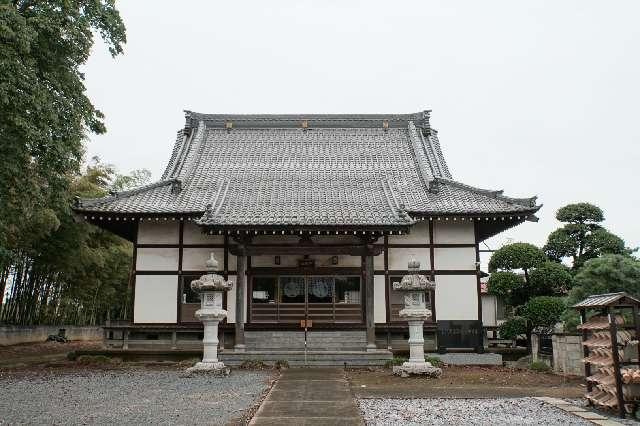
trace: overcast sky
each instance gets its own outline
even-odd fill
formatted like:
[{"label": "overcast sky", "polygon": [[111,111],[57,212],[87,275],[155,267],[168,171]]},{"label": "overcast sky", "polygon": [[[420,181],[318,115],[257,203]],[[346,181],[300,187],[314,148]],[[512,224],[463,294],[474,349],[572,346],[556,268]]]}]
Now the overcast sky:
[{"label": "overcast sky", "polygon": [[98,155],[124,172],[147,167],[158,180],[169,157],[176,131],[184,126],[184,109],[210,113],[410,113],[432,108],[432,125],[438,130],[445,157],[455,180],[483,188],[502,189],[510,196],[537,196],[544,206],[539,213],[540,222],[521,225],[488,242],[494,248],[510,239],[542,245],[558,224],[553,215],[561,205],[588,200],[604,209],[607,227],[634,247],[640,245],[639,207],[640,129],[640,44],[640,1],[382,1],[230,1],[118,1],[129,36],[124,55],[113,60],[99,42],[85,69],[89,96],[106,115],[108,134],[89,138],[87,156]]}]

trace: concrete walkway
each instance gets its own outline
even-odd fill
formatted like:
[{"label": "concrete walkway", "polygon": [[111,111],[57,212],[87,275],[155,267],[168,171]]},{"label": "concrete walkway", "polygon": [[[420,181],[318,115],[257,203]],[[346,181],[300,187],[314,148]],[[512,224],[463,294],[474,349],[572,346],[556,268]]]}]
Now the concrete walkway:
[{"label": "concrete walkway", "polygon": [[282,375],[260,407],[250,424],[259,426],[266,425],[275,425],[279,426],[298,425],[364,425],[357,403],[351,393],[343,370],[335,368],[286,369]]}]

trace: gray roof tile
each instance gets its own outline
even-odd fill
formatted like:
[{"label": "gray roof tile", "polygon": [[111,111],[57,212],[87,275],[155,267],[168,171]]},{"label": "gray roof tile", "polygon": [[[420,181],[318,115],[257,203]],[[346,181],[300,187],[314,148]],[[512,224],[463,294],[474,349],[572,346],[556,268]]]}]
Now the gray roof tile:
[{"label": "gray roof tile", "polygon": [[[169,163],[160,182],[130,191],[95,200],[83,200],[75,210],[133,214],[189,214],[202,215],[198,223],[216,226],[267,226],[274,225],[319,226],[407,226],[415,222],[409,215],[500,214],[528,214],[536,211],[535,199],[515,199],[506,197],[499,191],[482,190],[452,180],[435,131],[429,125],[427,112],[405,115],[245,115],[241,116],[207,115],[187,112],[187,126],[179,132]],[[181,191],[172,191],[172,183],[180,181]],[[301,127],[304,120],[309,124],[306,130]],[[227,130],[227,122],[232,122],[232,128]]]}]

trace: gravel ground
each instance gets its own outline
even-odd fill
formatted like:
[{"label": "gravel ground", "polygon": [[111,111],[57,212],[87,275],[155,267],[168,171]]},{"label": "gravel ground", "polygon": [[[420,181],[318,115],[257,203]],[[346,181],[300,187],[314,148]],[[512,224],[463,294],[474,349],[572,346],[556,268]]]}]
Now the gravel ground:
[{"label": "gravel ground", "polygon": [[591,423],[552,407],[538,400],[530,398],[482,399],[360,399],[359,403],[367,425],[420,425],[424,424],[435,425],[550,425],[590,425]]},{"label": "gravel ground", "polygon": [[259,399],[262,393],[268,386],[272,372],[234,370],[229,377],[223,378],[200,376],[189,378],[183,377],[183,371],[178,369],[168,370],[126,369],[105,371],[95,370],[45,373],[18,376],[9,374],[0,377],[0,388],[2,392],[0,399],[0,424],[225,424],[239,417]]}]

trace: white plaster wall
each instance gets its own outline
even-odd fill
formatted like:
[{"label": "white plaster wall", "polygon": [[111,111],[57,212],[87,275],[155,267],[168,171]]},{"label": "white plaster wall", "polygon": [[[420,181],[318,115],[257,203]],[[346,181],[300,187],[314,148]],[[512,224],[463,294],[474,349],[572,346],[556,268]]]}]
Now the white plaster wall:
[{"label": "white plaster wall", "polygon": [[386,323],[385,286],[385,276],[381,275],[374,275],[374,323]]},{"label": "white plaster wall", "polygon": [[482,305],[482,318],[484,326],[496,326],[497,324],[496,318],[497,310],[497,299],[495,295],[485,294],[481,295]]},{"label": "white plaster wall", "polygon": [[390,235],[387,241],[391,244],[429,244],[429,240],[428,221],[420,221],[411,227],[409,234],[403,235]]},{"label": "white plaster wall", "polygon": [[179,221],[171,220],[147,221],[143,220],[138,223],[138,244],[178,244],[179,240]]},{"label": "white plaster wall", "polygon": [[224,268],[224,248],[183,248],[183,259],[182,270],[185,271],[194,270],[201,271],[206,270],[206,262],[209,258],[211,253],[213,252],[215,257],[218,262],[218,267],[221,272]]},{"label": "white plaster wall", "polygon": [[134,315],[135,323],[177,323],[177,301],[178,275],[139,275],[136,277],[135,292]]},{"label": "white plaster wall", "polygon": [[[374,256],[374,269],[377,270],[383,270],[384,268],[384,251],[377,256]],[[357,258],[360,259],[360,257]],[[357,265],[360,266],[360,264]]]},{"label": "white plaster wall", "polygon": [[433,221],[434,225],[434,243],[439,244],[475,244],[474,225],[472,221],[437,221]]},{"label": "white plaster wall", "polygon": [[177,248],[137,248],[136,270],[156,270],[169,271],[178,270],[179,252]]},{"label": "white plaster wall", "polygon": [[220,235],[215,235],[203,234],[201,228],[192,221],[185,221],[184,225],[183,236],[183,244],[224,244],[224,236]]},{"label": "white plaster wall", "polygon": [[[388,248],[388,254],[389,270],[406,270],[408,266],[408,262],[413,254],[417,260],[420,261],[420,268],[426,270],[430,269],[430,254],[428,248]],[[435,265],[438,265],[437,261]]]},{"label": "white plaster wall", "polygon": [[476,256],[475,247],[454,247],[450,248],[434,248],[434,257],[435,269],[440,270],[475,270],[476,268],[475,261],[476,263]]},{"label": "white plaster wall", "polygon": [[436,275],[436,294],[435,299],[437,320],[478,320],[477,279],[475,275]]}]

